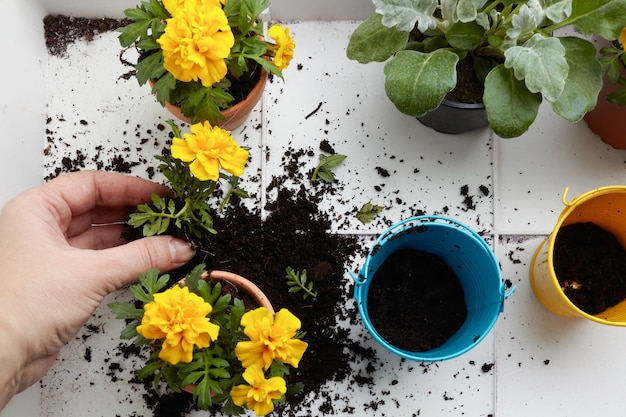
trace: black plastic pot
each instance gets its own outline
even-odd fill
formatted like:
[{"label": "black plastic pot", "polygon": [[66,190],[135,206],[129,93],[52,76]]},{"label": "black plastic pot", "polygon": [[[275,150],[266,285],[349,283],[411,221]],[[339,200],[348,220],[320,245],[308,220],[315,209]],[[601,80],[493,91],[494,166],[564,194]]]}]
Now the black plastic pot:
[{"label": "black plastic pot", "polygon": [[423,124],[434,129],[439,132],[449,134],[458,134],[474,130],[488,125],[485,107],[482,103],[472,104],[460,103],[451,101],[444,99],[439,107],[423,116],[416,118]]}]

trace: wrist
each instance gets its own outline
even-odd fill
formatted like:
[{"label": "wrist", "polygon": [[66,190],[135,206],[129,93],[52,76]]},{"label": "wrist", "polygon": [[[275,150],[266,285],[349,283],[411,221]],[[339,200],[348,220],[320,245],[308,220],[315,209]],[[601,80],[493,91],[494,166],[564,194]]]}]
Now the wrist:
[{"label": "wrist", "polygon": [[21,377],[25,362],[25,349],[22,349],[18,340],[19,334],[15,332],[14,326],[9,325],[0,318],[0,368],[2,371],[0,373],[0,411],[18,391],[20,387]]}]

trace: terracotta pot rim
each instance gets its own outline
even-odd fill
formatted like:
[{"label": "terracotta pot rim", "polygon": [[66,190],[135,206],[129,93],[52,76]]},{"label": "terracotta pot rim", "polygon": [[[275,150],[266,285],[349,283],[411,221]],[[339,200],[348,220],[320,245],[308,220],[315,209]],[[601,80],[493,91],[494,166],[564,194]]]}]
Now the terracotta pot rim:
[{"label": "terracotta pot rim", "polygon": [[259,305],[259,306],[267,308],[271,314],[275,313],[273,306],[268,298],[259,287],[250,280],[242,276],[232,272],[220,270],[213,270],[202,273],[201,279],[210,280],[214,279],[221,282],[226,282],[234,286],[238,289],[247,292]]}]

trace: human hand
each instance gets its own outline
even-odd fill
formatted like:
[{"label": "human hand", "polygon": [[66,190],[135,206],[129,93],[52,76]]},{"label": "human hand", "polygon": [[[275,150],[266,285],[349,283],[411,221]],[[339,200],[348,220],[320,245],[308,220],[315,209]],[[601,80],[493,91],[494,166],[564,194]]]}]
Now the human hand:
[{"label": "human hand", "polygon": [[99,305],[107,294],[134,281],[139,274],[153,267],[165,272],[178,267],[192,259],[193,251],[188,243],[169,236],[156,236],[125,243],[122,236],[127,215],[127,207],[148,201],[152,192],[163,196],[170,192],[167,188],[149,181],[125,175],[92,171],[86,171],[64,175],[44,185],[27,191],[7,203],[0,214],[0,410],[13,395],[28,387],[41,378],[51,366],[62,347],[75,335]]}]

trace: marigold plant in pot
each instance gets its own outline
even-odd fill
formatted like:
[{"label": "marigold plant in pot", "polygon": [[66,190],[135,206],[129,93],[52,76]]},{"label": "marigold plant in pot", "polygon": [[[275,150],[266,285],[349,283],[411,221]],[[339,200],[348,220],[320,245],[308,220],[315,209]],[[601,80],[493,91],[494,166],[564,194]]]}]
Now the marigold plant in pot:
[{"label": "marigold plant in pot", "polygon": [[[436,109],[457,84],[457,64],[463,60],[470,60],[477,78],[484,86],[482,97],[489,124],[496,134],[505,138],[521,136],[534,121],[543,99],[549,101],[557,114],[570,121],[578,121],[595,106],[601,86],[604,69],[596,55],[596,48],[585,38],[594,34],[610,40],[617,39],[623,27],[623,17],[626,13],[626,0],[535,0],[523,1],[503,0],[373,0],[376,11],[353,32],[348,45],[347,56],[361,63],[389,61],[384,66],[386,94],[400,111],[411,116],[422,116]],[[577,31],[581,37],[567,32]]]},{"label": "marigold plant in pot", "polygon": [[[139,54],[135,67],[137,80],[141,86],[150,81],[152,90],[160,104],[178,106],[186,122],[192,123],[208,121],[213,125],[229,122],[222,111],[243,99],[250,91],[236,93],[236,89],[247,83],[265,82],[268,73],[282,78],[282,70],[288,66],[292,58],[295,45],[288,29],[278,24],[269,28],[268,35],[273,42],[266,41],[263,36],[263,23],[259,16],[269,5],[269,0],[144,0],[136,7],[125,10],[125,15],[133,22],[119,29],[119,42],[125,48],[135,47]],[[260,96],[261,86],[257,90],[256,101]],[[226,126],[229,130],[237,127],[232,124]]]},{"label": "marigold plant in pot", "polygon": [[205,265],[197,265],[184,281],[168,287],[169,277],[153,269],[139,277],[139,283],[130,288],[136,300],[125,303],[116,302],[109,305],[118,318],[131,321],[120,334],[123,339],[133,339],[136,345],[149,347],[149,358],[138,374],[143,378],[153,376],[155,389],[159,389],[162,381],[175,392],[190,391],[198,405],[202,410],[221,403],[223,412],[240,415],[244,407],[261,416],[272,412],[276,404],[285,400],[285,394],[301,391],[301,384],[292,384],[288,387],[285,379],[289,374],[289,366],[297,367],[307,347],[307,343],[301,340],[300,320],[285,308],[274,314],[270,307],[246,306],[243,300],[221,291],[228,282],[212,282],[212,278],[202,279]]}]

